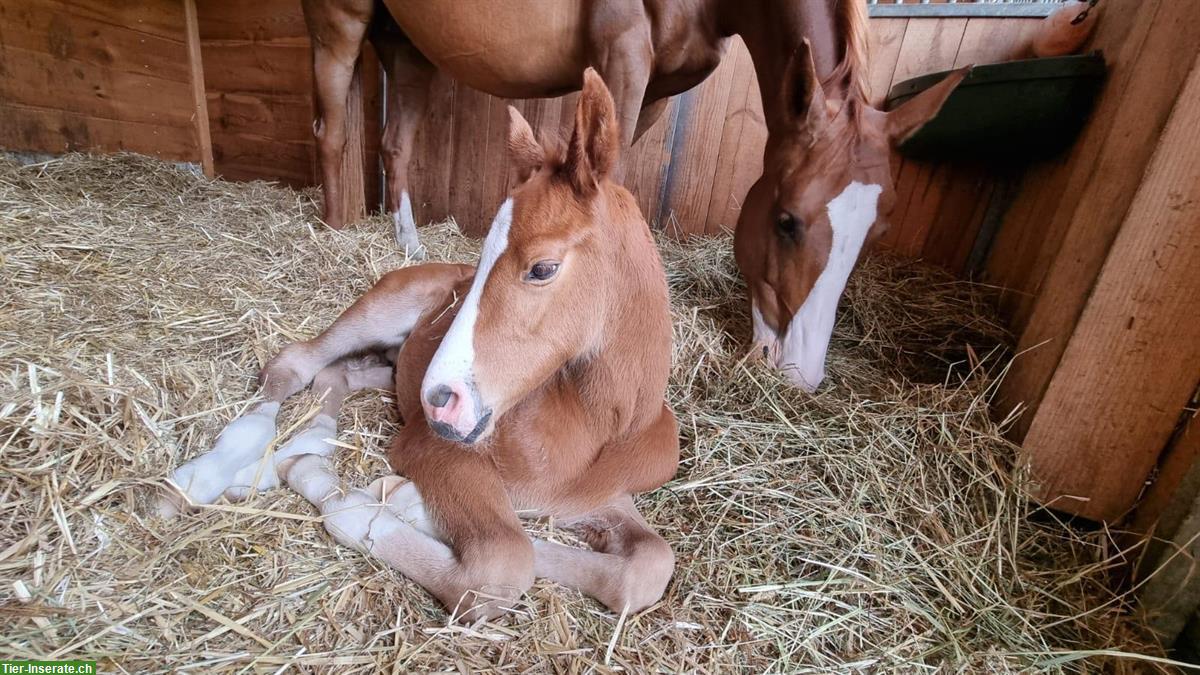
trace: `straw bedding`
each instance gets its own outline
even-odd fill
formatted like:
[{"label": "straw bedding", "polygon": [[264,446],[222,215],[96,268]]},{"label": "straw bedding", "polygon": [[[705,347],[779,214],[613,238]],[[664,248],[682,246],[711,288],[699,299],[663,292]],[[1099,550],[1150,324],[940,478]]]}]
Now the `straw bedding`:
[{"label": "straw bedding", "polygon": [[[114,671],[321,671],[746,672],[822,670],[1087,670],[1148,661],[1135,655],[1153,652],[1108,576],[1120,553],[1105,533],[1078,531],[1035,513],[1009,471],[1015,454],[987,413],[1005,338],[978,289],[919,266],[875,257],[857,272],[845,299],[830,357],[828,381],[816,397],[795,392],[760,364],[742,358],[749,326],[728,240],[661,241],[675,313],[675,356],[669,396],[681,421],[683,459],[676,480],[637,502],[679,555],[667,597],[649,611],[622,619],[573,592],[539,581],[512,618],[469,627],[447,625],[444,612],[413,583],[327,538],[309,505],[286,488],[167,522],[147,515],[151,487],[174,466],[208,448],[219,430],[253,399],[257,368],[286,342],[313,336],[381,274],[403,263],[382,220],[338,234],[319,227],[311,195],[265,184],[213,182],[147,158],[71,156],[28,168],[0,160],[0,249],[4,289],[0,310],[0,657],[91,657]],[[382,453],[395,424],[385,392],[355,394],[342,411],[339,466],[347,480],[363,485],[387,470]],[[422,230],[433,259],[473,260],[478,246],[447,223]],[[310,410],[312,398],[287,406],[281,430]]]}]

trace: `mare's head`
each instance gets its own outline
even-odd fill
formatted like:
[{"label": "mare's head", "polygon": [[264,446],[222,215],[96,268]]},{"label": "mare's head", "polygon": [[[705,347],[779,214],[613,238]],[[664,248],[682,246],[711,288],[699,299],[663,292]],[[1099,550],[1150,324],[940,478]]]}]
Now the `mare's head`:
[{"label": "mare's head", "polygon": [[823,86],[815,71],[810,45],[805,39],[789,60],[779,102],[784,129],[770,138],[762,176],[748,192],[740,213],[735,240],[736,260],[749,288],[754,335],[754,350],[760,352],[802,389],[812,392],[822,383],[827,349],[831,338],[837,305],[861,251],[883,232],[896,199],[889,162],[892,148],[912,135],[934,116],[968,70],[960,70],[888,114],[871,108],[856,86]]},{"label": "mare's head", "polygon": [[575,363],[584,361],[600,347],[615,277],[611,262],[625,242],[614,230],[609,211],[621,188],[608,179],[619,155],[619,139],[613,99],[600,76],[588,68],[575,114],[573,133],[565,149],[540,144],[525,119],[510,106],[509,152],[520,182],[500,208],[487,235],[472,286],[425,373],[421,394],[426,417],[436,434],[471,445],[489,436],[498,417]]}]

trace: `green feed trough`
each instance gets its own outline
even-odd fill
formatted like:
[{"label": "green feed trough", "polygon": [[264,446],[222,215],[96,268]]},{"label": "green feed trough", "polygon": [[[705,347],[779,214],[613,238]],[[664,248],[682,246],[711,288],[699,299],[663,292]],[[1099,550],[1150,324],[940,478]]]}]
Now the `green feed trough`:
[{"label": "green feed trough", "polygon": [[[903,155],[923,159],[964,159],[1023,161],[1053,156],[1070,146],[1090,113],[1106,72],[1105,61],[1099,52],[1087,55],[1031,59],[976,66],[951,95],[937,116],[899,147]],[[943,79],[950,70],[906,80],[893,87],[885,102],[885,109],[891,110]]]}]

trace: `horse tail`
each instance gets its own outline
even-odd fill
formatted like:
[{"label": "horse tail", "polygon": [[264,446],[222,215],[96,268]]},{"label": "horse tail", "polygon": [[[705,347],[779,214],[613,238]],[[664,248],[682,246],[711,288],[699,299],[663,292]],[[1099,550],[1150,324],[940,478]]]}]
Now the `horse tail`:
[{"label": "horse tail", "polygon": [[842,60],[831,75],[833,81],[842,80],[845,84],[848,95],[867,102],[870,96],[868,75],[870,46],[866,3],[861,0],[837,0],[835,15],[836,27],[844,42],[844,54]]}]

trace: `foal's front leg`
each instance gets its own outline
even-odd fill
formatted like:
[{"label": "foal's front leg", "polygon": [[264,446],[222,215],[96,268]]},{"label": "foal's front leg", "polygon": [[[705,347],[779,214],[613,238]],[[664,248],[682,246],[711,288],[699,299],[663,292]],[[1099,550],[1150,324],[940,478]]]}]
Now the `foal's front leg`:
[{"label": "foal's front leg", "polygon": [[[266,400],[231,422],[221,433],[213,449],[177,468],[168,479],[169,488],[158,502],[158,512],[164,516],[172,516],[190,504],[211,504],[238,481],[245,488],[245,468],[258,463],[276,436],[276,417],[283,401],[304,388],[324,369],[349,355],[365,351],[395,349],[402,344],[423,313],[445,301],[454,285],[469,277],[473,269],[463,265],[432,264],[399,269],[387,274],[315,339],[288,345],[266,365],[260,375],[262,390]],[[326,406],[333,405],[314,421],[313,434],[325,434],[332,429],[337,410],[347,390],[329,392]],[[362,386],[376,386],[381,379],[377,370]],[[234,490],[231,496],[244,496],[249,490]]]},{"label": "foal's front leg", "polygon": [[597,599],[615,613],[640,611],[660,600],[673,573],[675,557],[668,543],[652,529],[637,510],[630,496],[625,495],[588,514],[562,523],[563,528],[579,532],[594,550],[586,550],[538,539],[534,540],[536,576],[554,581]]},{"label": "foal's front leg", "polygon": [[[502,614],[529,588],[533,580],[533,550],[500,485],[484,472],[473,476],[474,480],[455,480],[436,490],[437,503],[442,505],[441,517],[435,519],[415,483],[392,476],[381,477],[365,490],[345,489],[326,459],[311,454],[283,461],[279,470],[289,485],[321,510],[326,530],[340,543],[386,563],[436,596],[458,620],[469,622]],[[447,475],[463,474],[462,467],[450,462],[445,467]]]}]

